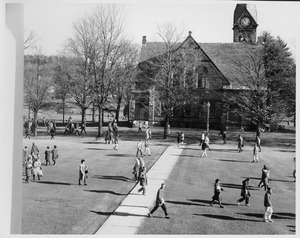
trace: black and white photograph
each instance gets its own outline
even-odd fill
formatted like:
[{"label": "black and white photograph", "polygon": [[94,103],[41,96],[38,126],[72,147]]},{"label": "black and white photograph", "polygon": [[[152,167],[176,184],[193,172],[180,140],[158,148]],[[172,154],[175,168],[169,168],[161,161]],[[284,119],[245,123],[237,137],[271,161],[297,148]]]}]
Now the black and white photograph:
[{"label": "black and white photograph", "polygon": [[253,236],[296,237],[296,206],[296,184],[296,59],[299,22],[300,2],[272,1],[156,1],[75,1],[3,1],[0,10],[3,22],[0,29],[2,37],[1,80],[2,128],[1,135],[3,177],[1,182],[2,198],[0,237],[10,235],[128,235],[160,235],[229,236]]}]

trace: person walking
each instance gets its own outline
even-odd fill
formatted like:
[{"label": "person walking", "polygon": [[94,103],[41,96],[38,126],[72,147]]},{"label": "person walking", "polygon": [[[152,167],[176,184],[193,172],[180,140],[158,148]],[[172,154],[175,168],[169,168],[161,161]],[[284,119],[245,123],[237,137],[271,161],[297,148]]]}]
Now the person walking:
[{"label": "person walking", "polygon": [[137,182],[138,182],[139,178],[140,165],[140,161],[139,158],[136,158],[135,163],[134,165],[132,175],[133,173],[133,180]]},{"label": "person walking", "polygon": [[208,136],[209,135],[205,135],[205,137],[204,141],[206,144],[208,150],[210,150],[210,144],[209,146],[210,140]]},{"label": "person walking", "polygon": [[82,123],[81,126],[81,131],[80,133],[81,135],[84,130],[85,134],[87,134],[86,129],[85,123]]},{"label": "person walking", "polygon": [[151,157],[150,146],[149,140],[150,139],[146,140],[144,146],[145,146],[144,155],[145,156],[147,152],[149,157],[150,155]]},{"label": "person walking", "polygon": [[223,130],[222,128],[219,134],[219,136],[222,136],[223,142],[223,144],[226,144],[226,133],[227,135],[226,126]]},{"label": "person walking", "polygon": [[[294,182],[296,182],[296,167],[293,172]],[[296,162],[296,158],[294,156],[294,164]]]},{"label": "person walking", "polygon": [[239,153],[243,151],[242,147],[244,146],[243,141],[243,139],[241,135],[239,135],[237,140],[238,142],[238,151]]},{"label": "person walking", "polygon": [[262,182],[263,184],[263,185],[266,192],[269,183],[270,169],[266,166],[268,165],[264,165],[262,171],[261,180],[258,185],[258,187],[262,187],[260,186]]},{"label": "person walking", "polygon": [[139,175],[139,180],[141,188],[137,191],[139,192],[143,192],[143,195],[146,195],[146,186],[148,183],[148,179],[146,173],[146,168],[144,165],[141,170],[140,177]]},{"label": "person walking", "polygon": [[146,130],[146,140],[150,140],[151,138],[151,131],[149,125]]},{"label": "person walking", "polygon": [[255,162],[259,162],[258,153],[258,148],[257,144],[254,144],[253,155],[253,162],[252,160],[253,164]]},{"label": "person walking", "polygon": [[241,196],[243,197],[238,200],[237,201],[237,205],[240,205],[241,202],[245,200],[245,204],[246,206],[250,206],[249,201],[249,197],[251,196],[249,190],[249,180],[251,179],[247,178],[243,181],[242,182]]},{"label": "person walking", "polygon": [[256,136],[256,142],[258,149],[259,147],[259,152],[261,152],[261,140],[259,136]]},{"label": "person walking", "polygon": [[221,202],[222,198],[221,200],[221,191],[225,191],[224,190],[221,186],[220,183],[220,179],[217,178],[215,181],[214,188],[214,194],[212,198],[212,201],[210,203],[211,206],[213,206],[213,204],[216,200],[218,202],[221,208],[223,208],[224,207]]},{"label": "person walking", "polygon": [[199,144],[201,148],[202,146],[202,142],[203,144],[205,140],[205,136],[204,132],[201,133],[200,144]]},{"label": "person walking", "polygon": [[181,140],[181,135],[179,131],[177,134],[177,145],[179,148]]},{"label": "person walking", "polygon": [[87,185],[86,180],[87,179],[88,167],[85,163],[85,160],[83,159],[82,158],[81,163],[79,166],[79,178],[78,185],[81,185],[81,179],[84,183],[84,185]]},{"label": "person walking", "polygon": [[23,156],[22,165],[25,166],[27,160],[29,155],[29,152],[27,146],[25,146],[23,150]]},{"label": "person walking", "polygon": [[185,136],[184,138],[184,134],[185,133],[181,132],[181,144],[183,147]]},{"label": "person walking", "polygon": [[54,147],[51,151],[52,157],[53,165],[56,165],[56,161],[59,155],[58,152],[57,146],[55,144]]},{"label": "person walking", "polygon": [[53,126],[50,130],[51,140],[54,139],[54,134],[55,130]]},{"label": "person walking", "polygon": [[138,158],[139,160],[140,165],[139,170],[138,177],[139,179],[143,168],[144,166],[145,168],[145,162],[142,157],[142,156]]},{"label": "person walking", "polygon": [[116,150],[118,150],[118,136],[117,132],[114,136],[114,141],[115,145],[114,148]]},{"label": "person walking", "polygon": [[28,126],[26,126],[25,129],[25,140],[28,136],[28,139],[30,139],[30,131]]},{"label": "person walking", "polygon": [[201,143],[201,147],[202,151],[201,157],[204,157],[204,154],[206,158],[207,156],[207,150],[209,147],[207,145],[205,140]]},{"label": "person walking", "polygon": [[142,133],[142,125],[140,121],[139,120],[138,132],[141,133]]},{"label": "person walking", "polygon": [[49,163],[50,166],[50,157],[51,153],[50,148],[48,145],[47,148],[45,151],[45,155],[46,167]]},{"label": "person walking", "polygon": [[264,219],[265,222],[273,222],[273,220],[271,218],[273,211],[272,203],[271,202],[271,198],[272,190],[269,186],[267,189],[267,191],[264,197],[264,204],[265,208]]},{"label": "person walking", "polygon": [[33,158],[37,158],[39,153],[39,150],[35,143],[33,142],[30,154],[31,154]]},{"label": "person walking", "polygon": [[163,183],[162,182],[161,186],[157,192],[155,205],[152,210],[148,213],[148,217],[152,217],[152,214],[160,207],[162,208],[165,214],[165,218],[169,219],[170,218],[168,214],[164,199],[164,192],[165,184]]},{"label": "person walking", "polygon": [[43,176],[43,172],[42,170],[40,158],[38,157],[33,163],[33,179],[34,181],[36,176],[38,179],[39,181],[42,176]]},{"label": "person walking", "polygon": [[25,163],[25,183],[29,183],[29,179],[33,165],[32,155],[29,155]]},{"label": "person walking", "polygon": [[140,139],[137,144],[137,148],[136,157],[138,157],[139,152],[141,156],[143,155],[142,150],[142,140]]}]

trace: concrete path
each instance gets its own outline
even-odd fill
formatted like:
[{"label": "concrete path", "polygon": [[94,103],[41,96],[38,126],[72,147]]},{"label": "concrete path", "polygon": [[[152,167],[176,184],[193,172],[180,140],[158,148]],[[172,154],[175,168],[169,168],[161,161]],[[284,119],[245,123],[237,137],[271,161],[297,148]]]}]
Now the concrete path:
[{"label": "concrete path", "polygon": [[138,183],[124,200],[118,208],[114,212],[99,229],[95,234],[120,234],[127,235],[136,234],[138,229],[142,223],[143,219],[147,219],[147,215],[149,211],[154,205],[157,191],[160,187],[161,183],[165,181],[168,177],[177,161],[182,151],[182,147],[177,147],[177,145],[170,145],[166,150],[147,173],[148,180],[148,184],[146,187],[146,195],[142,195],[142,193],[138,193],[138,189],[141,187]]}]

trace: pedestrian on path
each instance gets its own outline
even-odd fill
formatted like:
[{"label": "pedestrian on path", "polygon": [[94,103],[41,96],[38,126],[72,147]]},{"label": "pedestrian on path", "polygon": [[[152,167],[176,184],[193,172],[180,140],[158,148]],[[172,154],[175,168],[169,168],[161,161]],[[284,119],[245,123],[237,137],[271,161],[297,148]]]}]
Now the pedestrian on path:
[{"label": "pedestrian on path", "polygon": [[146,130],[146,140],[150,140],[151,138],[151,131],[149,125]]},{"label": "pedestrian on path", "polygon": [[49,163],[50,166],[50,157],[51,153],[50,148],[48,145],[47,148],[45,151],[45,155],[46,167]]},{"label": "pedestrian on path", "polygon": [[156,203],[153,209],[148,214],[149,217],[152,217],[152,214],[160,207],[162,208],[165,214],[165,218],[169,219],[170,218],[168,214],[164,199],[164,191],[165,185],[166,184],[162,183],[160,188],[159,189],[157,193],[156,199]]},{"label": "pedestrian on path", "polygon": [[143,167],[145,167],[145,162],[142,157],[142,156],[138,158],[139,160],[140,167],[139,168],[138,178],[140,178],[140,177]]},{"label": "pedestrian on path", "polygon": [[144,196],[146,193],[146,186],[148,183],[148,179],[146,173],[146,168],[144,165],[141,170],[140,176],[139,179],[140,184],[141,188],[137,191],[140,192],[142,191]]},{"label": "pedestrian on path", "polygon": [[36,176],[38,179],[39,181],[42,176],[43,178],[43,170],[42,170],[40,158],[37,158],[33,163],[33,179],[34,181]]},{"label": "pedestrian on path", "polygon": [[201,147],[202,151],[201,157],[204,157],[204,154],[206,158],[207,156],[207,149],[209,148],[205,141],[205,140],[201,143]]},{"label": "pedestrian on path", "polygon": [[22,164],[25,168],[25,165],[29,155],[29,152],[27,146],[25,146],[23,150],[23,157]]},{"label": "pedestrian on path", "polygon": [[221,208],[225,207],[221,204],[222,197],[221,199],[221,191],[225,191],[224,190],[221,186],[220,183],[220,179],[217,178],[215,181],[214,190],[214,196],[212,197],[212,201],[210,203],[211,206],[213,206],[213,204],[216,200],[218,202]]},{"label": "pedestrian on path", "polygon": [[257,144],[254,144],[253,155],[253,162],[252,160],[253,164],[255,162],[259,162],[258,153],[258,148]]},{"label": "pedestrian on path", "polygon": [[223,142],[223,144],[226,144],[226,133],[227,135],[226,126],[224,129],[222,128],[219,134],[219,136],[222,136]]},{"label": "pedestrian on path", "polygon": [[25,164],[25,183],[29,183],[29,179],[33,165],[32,155],[29,155]]},{"label": "pedestrian on path", "polygon": [[114,139],[115,146],[114,147],[115,150],[118,150],[118,134],[115,134]]},{"label": "pedestrian on path", "polygon": [[199,142],[200,147],[202,147],[202,143],[203,144],[205,140],[205,136],[204,132],[201,133],[200,144]]},{"label": "pedestrian on path", "polygon": [[184,134],[185,133],[181,132],[181,144],[183,147],[184,141],[185,139]]},{"label": "pedestrian on path", "polygon": [[180,146],[181,138],[180,132],[178,132],[177,135],[177,146],[179,147]]},{"label": "pedestrian on path", "polygon": [[133,173],[133,180],[137,182],[138,182],[139,176],[140,165],[140,161],[138,157],[135,161],[135,164],[134,165],[132,175]]},{"label": "pedestrian on path", "polygon": [[241,135],[239,135],[237,140],[238,142],[238,152],[242,152],[243,151],[242,147],[244,147],[244,144],[243,139]]},{"label": "pedestrian on path", "polygon": [[85,160],[83,159],[82,158],[81,163],[79,166],[79,179],[78,184],[81,185],[81,179],[84,183],[84,185],[87,185],[86,180],[87,179],[88,167],[85,163]]},{"label": "pedestrian on path", "polygon": [[270,169],[266,166],[268,165],[264,165],[263,169],[262,170],[261,180],[258,185],[258,187],[261,187],[262,182],[263,184],[263,185],[266,192],[269,183]]},{"label": "pedestrian on path", "polygon": [[55,130],[53,126],[50,130],[51,140],[54,139],[54,134]]},{"label": "pedestrian on path", "polygon": [[145,156],[147,152],[149,157],[150,155],[151,157],[150,146],[149,140],[150,139],[146,140],[144,146],[145,146],[144,155]]},{"label": "pedestrian on path", "polygon": [[140,121],[139,120],[138,132],[141,133],[142,133],[142,125]]},{"label": "pedestrian on path", "polygon": [[85,134],[87,134],[86,129],[85,123],[82,123],[81,126],[81,130],[80,134],[84,133],[83,132],[84,130]]},{"label": "pedestrian on path", "polygon": [[32,158],[37,158],[39,153],[39,150],[35,143],[33,142],[31,150],[31,153],[30,154],[34,157]]},{"label": "pedestrian on path", "polygon": [[59,155],[58,152],[57,146],[55,144],[54,147],[51,152],[52,156],[53,165],[57,164],[56,163],[56,161]]},{"label": "pedestrian on path", "polygon": [[25,127],[25,140],[28,136],[28,139],[30,139],[30,131],[28,127]]},{"label": "pedestrian on path", "polygon": [[251,179],[247,178],[242,182],[241,196],[243,197],[241,199],[237,200],[237,205],[240,205],[241,202],[245,200],[245,204],[246,206],[250,206],[249,201],[249,197],[251,196],[249,190],[249,180]]},{"label": "pedestrian on path", "polygon": [[273,211],[272,203],[271,202],[271,198],[272,190],[269,186],[267,189],[267,191],[264,197],[264,204],[265,208],[264,219],[265,222],[273,222],[273,220],[271,218]]},{"label": "pedestrian on path", "polygon": [[208,150],[210,150],[210,144],[209,146],[210,140],[208,136],[209,135],[205,135],[205,137],[204,141],[206,144]]},{"label": "pedestrian on path", "polygon": [[137,144],[137,148],[136,157],[138,157],[139,152],[141,156],[143,155],[142,150],[142,140],[140,139]]}]

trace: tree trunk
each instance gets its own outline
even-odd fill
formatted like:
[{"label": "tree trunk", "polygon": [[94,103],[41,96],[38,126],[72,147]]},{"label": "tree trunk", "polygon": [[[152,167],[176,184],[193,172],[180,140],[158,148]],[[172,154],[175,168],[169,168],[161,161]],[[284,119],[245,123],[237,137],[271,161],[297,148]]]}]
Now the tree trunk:
[{"label": "tree trunk", "polygon": [[37,136],[37,117],[38,111],[35,110],[34,112],[34,116],[33,120],[34,118],[32,125],[33,126],[33,130],[34,136]]},{"label": "tree trunk", "polygon": [[65,99],[63,99],[63,124],[65,121]]},{"label": "tree trunk", "polygon": [[82,124],[85,124],[85,118],[86,108],[81,108],[82,111],[80,112],[82,112],[81,115],[82,116],[81,121]]},{"label": "tree trunk", "polygon": [[167,135],[169,122],[170,119],[168,115],[166,115],[165,118],[164,133],[164,139],[167,139]]},{"label": "tree trunk", "polygon": [[92,122],[95,122],[95,108],[93,104],[92,111]]},{"label": "tree trunk", "polygon": [[116,114],[115,118],[118,122],[119,121],[119,117],[120,109],[121,105],[122,97],[118,97],[117,106],[116,110]]},{"label": "tree trunk", "polygon": [[100,106],[99,108],[98,106],[99,112],[98,119],[99,117],[98,124],[98,133],[97,137],[101,137],[102,135],[102,128],[103,122],[102,124],[103,120],[103,110]]},{"label": "tree trunk", "polygon": [[30,119],[30,114],[31,114],[30,110],[30,106],[28,106],[28,119]]}]

